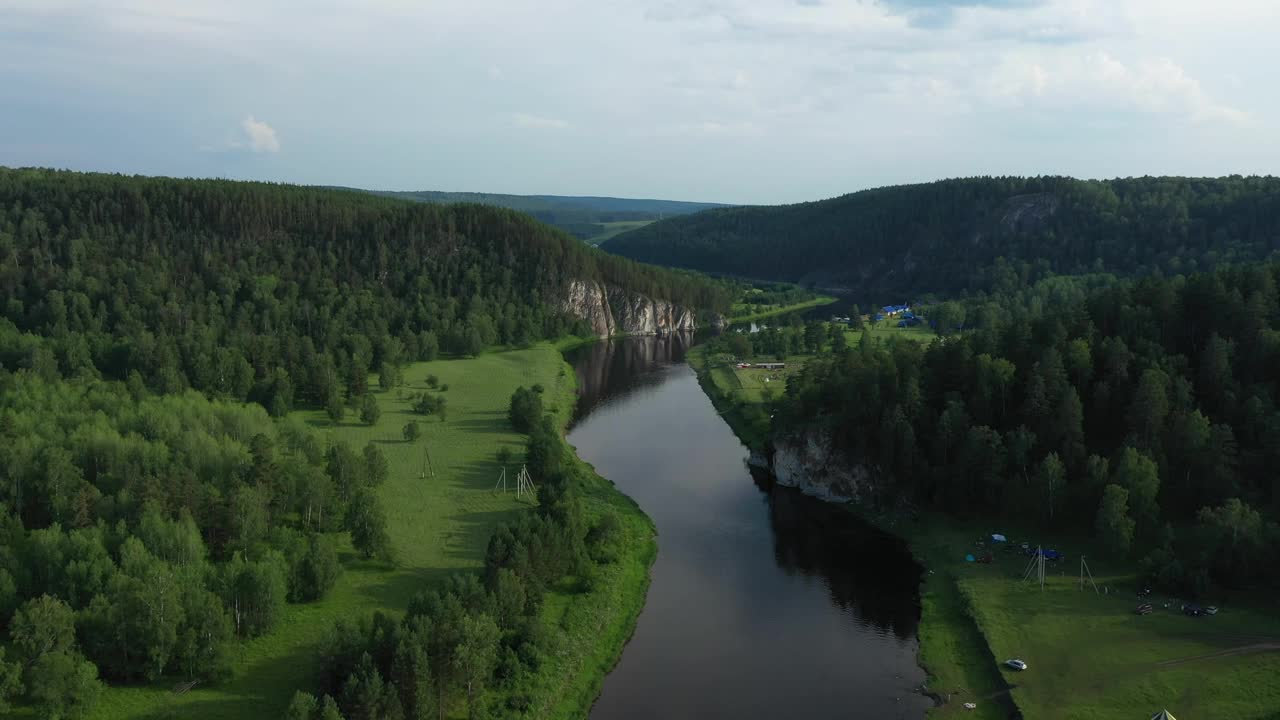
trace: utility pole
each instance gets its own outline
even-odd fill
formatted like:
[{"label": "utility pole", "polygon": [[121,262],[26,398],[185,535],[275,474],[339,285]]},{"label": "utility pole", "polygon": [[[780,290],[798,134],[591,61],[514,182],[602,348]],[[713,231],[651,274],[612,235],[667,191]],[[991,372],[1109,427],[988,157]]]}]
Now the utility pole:
[{"label": "utility pole", "polygon": [[1100,593],[1088,567],[1084,555],[1081,556],[1080,577],[1080,590],[1083,591],[1085,578],[1087,576],[1090,583],[1095,591],[1095,595]]}]

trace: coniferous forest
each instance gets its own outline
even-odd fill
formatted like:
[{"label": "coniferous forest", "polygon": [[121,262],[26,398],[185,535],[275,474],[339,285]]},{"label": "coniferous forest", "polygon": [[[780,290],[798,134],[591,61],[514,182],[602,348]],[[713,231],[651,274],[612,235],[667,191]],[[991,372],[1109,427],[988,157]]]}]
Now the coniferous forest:
[{"label": "coniferous forest", "polygon": [[855,461],[873,466],[883,480],[884,500],[971,516],[1033,519],[1042,526],[1093,530],[1117,556],[1138,560],[1151,585],[1196,596],[1212,586],[1235,588],[1280,581],[1275,548],[1280,541],[1280,488],[1275,471],[1280,455],[1280,265],[1265,262],[1182,276],[1125,280],[1110,276],[1055,277],[1018,289],[950,303],[949,316],[964,318],[964,332],[949,324],[933,343],[864,340],[810,361],[790,382],[776,409],[775,432],[782,435],[821,429]]},{"label": "coniferous forest", "polygon": [[1105,272],[1124,275],[1162,271],[1169,275],[1208,270],[1221,263],[1263,259],[1280,249],[1280,178],[1235,176],[1215,179],[1154,177],[1091,181],[1060,177],[994,177],[950,180],[861,191],[832,199],[791,205],[726,208],[669,219],[619,235],[603,244],[607,250],[641,261],[751,278],[799,282],[840,289],[881,304],[927,293],[949,295],[964,290],[986,290],[1011,287],[1054,275]]},{"label": "coniferous forest", "polygon": [[[323,598],[341,573],[334,533],[349,531],[353,548],[368,558],[392,554],[376,489],[387,477],[387,462],[377,445],[322,444],[304,423],[284,417],[295,407],[325,408],[338,418],[367,391],[371,374],[391,388],[404,363],[563,336],[586,329],[560,307],[569,280],[597,280],[708,312],[725,311],[731,299],[726,285],[604,254],[516,212],[477,205],[426,205],[332,190],[254,183],[179,180],[0,168],[0,620],[9,640],[0,659],[0,707],[17,698],[45,717],[79,717],[92,707],[105,681],[217,681],[227,675],[236,642],[270,632],[285,605]],[[530,453],[545,473],[541,514],[504,535],[536,546],[541,556],[517,561],[513,550],[491,561],[485,583],[504,604],[484,618],[436,620],[436,631],[492,635],[494,626],[511,631],[537,604],[538,588],[580,560],[589,530],[575,514],[559,436],[535,406]],[[440,706],[460,683],[472,690],[494,671],[488,656],[472,658],[454,677],[455,658],[441,659],[432,696]],[[338,697],[345,713],[392,700],[364,686],[349,689],[322,682],[329,705]],[[404,632],[414,632],[413,617],[455,611],[449,593],[410,609]],[[394,695],[390,672],[410,672],[416,659],[375,657]],[[359,654],[352,657],[343,673],[374,681]],[[478,654],[499,652],[480,638],[470,645]],[[297,717],[311,717],[303,695]],[[427,708],[407,694],[400,702]]]}]

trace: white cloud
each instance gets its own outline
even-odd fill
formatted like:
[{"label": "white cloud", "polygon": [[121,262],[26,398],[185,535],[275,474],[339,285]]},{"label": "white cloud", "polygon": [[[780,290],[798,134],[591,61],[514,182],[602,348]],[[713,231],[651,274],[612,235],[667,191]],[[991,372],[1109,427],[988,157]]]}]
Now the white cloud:
[{"label": "white cloud", "polygon": [[[0,0],[0,125],[15,125],[30,146],[64,147],[86,167],[172,174],[219,174],[238,166],[234,153],[279,153],[282,139],[267,121],[225,115],[227,108],[253,108],[289,133],[289,153],[271,166],[282,180],[395,188],[466,187],[503,192],[668,195],[732,201],[801,200],[888,182],[998,172],[1102,174],[1266,172],[1280,166],[1280,147],[1266,132],[1280,121],[1280,94],[1262,90],[1273,85],[1274,39],[1280,32],[1276,0],[714,0],[432,0],[325,0],[326,13],[298,13],[296,3],[281,0]],[[945,8],[933,24],[919,22],[919,9]],[[86,116],[96,117],[94,135],[81,131]]]},{"label": "white cloud", "polygon": [[246,140],[245,145],[255,153],[278,153],[280,149],[280,143],[277,132],[274,128],[265,122],[258,121],[251,114],[242,121],[241,126]]},{"label": "white cloud", "polygon": [[1168,58],[1142,58],[1126,63],[1105,51],[1077,56],[1058,57],[1033,61],[1019,60],[1007,62],[989,77],[984,92],[989,100],[1001,107],[1029,107],[1052,111],[1067,119],[1087,119],[1090,115],[1138,114],[1207,126],[1243,126],[1253,121],[1251,113],[1215,99],[1204,90],[1200,82],[1179,65]]},{"label": "white cloud", "polygon": [[564,120],[556,118],[541,116],[518,112],[511,115],[511,121],[516,127],[543,130],[564,130],[570,127],[569,123]]}]

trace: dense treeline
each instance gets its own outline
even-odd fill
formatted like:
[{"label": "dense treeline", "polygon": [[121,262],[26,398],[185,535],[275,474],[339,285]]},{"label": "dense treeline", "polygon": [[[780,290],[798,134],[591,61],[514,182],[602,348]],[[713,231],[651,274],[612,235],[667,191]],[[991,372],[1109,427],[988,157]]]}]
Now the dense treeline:
[{"label": "dense treeline", "polygon": [[[418,593],[399,622],[381,614],[338,622],[323,642],[317,694],[298,693],[290,709],[289,720],[329,720],[336,717],[389,720],[446,716],[453,707],[464,704],[469,717],[512,717],[530,711],[530,696],[522,691],[522,679],[534,672],[557,645],[538,615],[547,589],[570,575],[586,590],[590,588],[594,563],[613,561],[620,533],[617,516],[606,515],[589,527],[577,500],[580,467],[568,461],[570,452],[541,402],[541,388],[518,388],[511,401],[512,425],[529,434],[525,462],[537,485],[538,508],[512,525],[500,528],[490,539],[482,575],[456,575],[444,588]],[[490,707],[494,698],[503,698],[502,707]]]},{"label": "dense treeline", "polygon": [[258,406],[212,401],[197,393],[151,395],[135,372],[128,382],[45,379],[26,369],[13,373],[0,369],[0,626],[6,627],[20,663],[10,686],[0,659],[0,695],[23,693],[48,716],[76,717],[91,706],[99,680],[153,680],[163,677],[213,682],[227,676],[235,641],[269,632],[287,602],[309,602],[324,597],[341,572],[334,533],[349,530],[354,545],[368,556],[389,554],[381,507],[374,490],[386,475],[386,461],[375,444],[358,452],[341,443],[323,449],[302,423],[273,420]]},{"label": "dense treeline", "polygon": [[470,192],[414,191],[401,192],[373,191],[378,195],[431,203],[475,203],[502,207],[529,214],[540,221],[559,228],[580,240],[590,240],[606,231],[605,223],[628,221],[654,221],[664,217],[686,214],[723,206],[711,203],[598,197],[548,196],[533,196]]},{"label": "dense treeline", "polygon": [[476,205],[437,205],[405,202],[337,190],[253,183],[128,177],[35,170],[0,170],[0,365],[30,368],[42,377],[100,376],[122,380],[135,371],[149,388],[170,393],[192,388],[220,398],[257,401],[278,417],[299,403],[328,407],[362,395],[368,374],[444,352],[473,354],[493,344],[518,344],[587,329],[560,310],[564,287],[572,279],[598,280],[702,310],[727,312],[730,298],[727,286],[690,274],[645,266],[583,246],[564,234],[512,211]]},{"label": "dense treeline", "polygon": [[868,334],[857,346],[836,350],[808,363],[790,382],[777,407],[776,433],[822,428],[853,458],[876,467],[900,499],[946,510],[1094,529],[1117,553],[1142,559],[1154,582],[1186,592],[1201,592],[1213,582],[1230,587],[1280,579],[1280,563],[1272,550],[1280,543],[1280,485],[1273,470],[1280,462],[1280,264],[1258,264],[1193,275],[1125,281],[1106,276],[1049,279],[1018,291],[974,298],[963,303],[968,329],[926,345],[910,342],[874,342]]},{"label": "dense treeline", "polygon": [[605,249],[642,261],[735,275],[846,288],[870,301],[931,292],[949,294],[964,289],[1010,289],[1049,275],[1094,272],[1141,274],[1158,269],[1170,274],[1208,270],[1220,263],[1264,259],[1280,248],[1280,178],[1232,177],[1215,179],[1151,178],[1087,181],[1061,177],[1005,178],[961,179],[864,191],[828,200],[786,206],[719,209],[665,220],[615,237],[604,244]]}]

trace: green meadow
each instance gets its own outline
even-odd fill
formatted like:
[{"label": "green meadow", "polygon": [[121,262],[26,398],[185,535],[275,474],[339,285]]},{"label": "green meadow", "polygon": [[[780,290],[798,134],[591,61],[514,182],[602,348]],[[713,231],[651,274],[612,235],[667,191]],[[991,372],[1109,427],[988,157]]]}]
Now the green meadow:
[{"label": "green meadow", "polygon": [[784,305],[779,304],[771,305],[762,305],[743,303],[735,303],[731,310],[731,315],[727,318],[730,323],[745,323],[785,314],[828,305],[836,302],[836,298],[827,296],[820,296],[802,302]]},{"label": "green meadow", "polygon": [[[574,374],[555,347],[544,343],[527,349],[485,354],[475,358],[416,363],[405,368],[403,387],[384,391],[369,381],[382,413],[376,425],[364,425],[353,410],[336,425],[321,411],[295,412],[325,441],[345,441],[358,450],[370,441],[379,445],[388,461],[391,473],[380,491],[396,556],[394,564],[361,559],[343,538],[344,573],[330,594],[317,603],[289,606],[282,622],[266,636],[242,644],[231,681],[178,694],[169,685],[114,687],[105,692],[92,717],[107,720],[122,718],[221,720],[279,717],[295,690],[314,686],[319,641],[337,619],[380,611],[398,615],[414,594],[457,572],[479,570],[491,532],[529,509],[537,500],[515,496],[515,479],[524,450],[524,437],[512,431],[506,415],[511,395],[518,386],[543,385],[547,406],[563,427],[570,419],[576,398]],[[520,690],[530,701],[531,714],[540,717],[583,717],[634,626],[647,590],[648,570],[656,551],[652,524],[634,503],[592,472],[581,494],[588,518],[612,511],[623,521],[627,551],[617,562],[600,567],[585,591],[582,579],[569,578],[546,598],[542,617],[559,644],[537,674],[527,679]],[[410,411],[410,393],[435,392],[447,398],[447,419],[419,416]],[[501,469],[495,455],[505,447],[516,457],[508,468],[508,493],[493,490]],[[402,438],[404,424],[417,420],[422,436],[412,443]],[[432,374],[447,391],[430,390],[425,381]],[[463,716],[461,705],[452,715]]]},{"label": "green meadow", "polygon": [[[998,693],[1008,685],[1010,697],[1025,717],[1058,720],[1147,717],[1164,708],[1180,718],[1274,718],[1280,706],[1280,620],[1272,603],[1251,592],[1208,598],[1222,609],[1217,616],[1187,617],[1180,612],[1181,600],[1157,593],[1143,601],[1136,597],[1139,577],[1132,562],[1110,559],[1089,537],[931,517],[897,528],[927,569],[920,636],[922,662],[930,674],[930,689],[951,701],[933,711],[934,716],[1003,717]],[[990,544],[992,564],[968,563],[963,557],[983,551],[974,543],[991,532],[1005,532],[1013,543],[1042,543],[1066,553],[1065,561],[1046,564],[1046,586],[1022,578],[1030,560],[1018,551]],[[1026,672],[1006,670],[1001,663],[1019,657],[1030,665]],[[1152,602],[1155,611],[1144,617],[1133,612],[1140,602]],[[1089,574],[1081,588],[1080,555],[1085,555]],[[976,712],[963,709],[965,701],[979,705]]]}]

